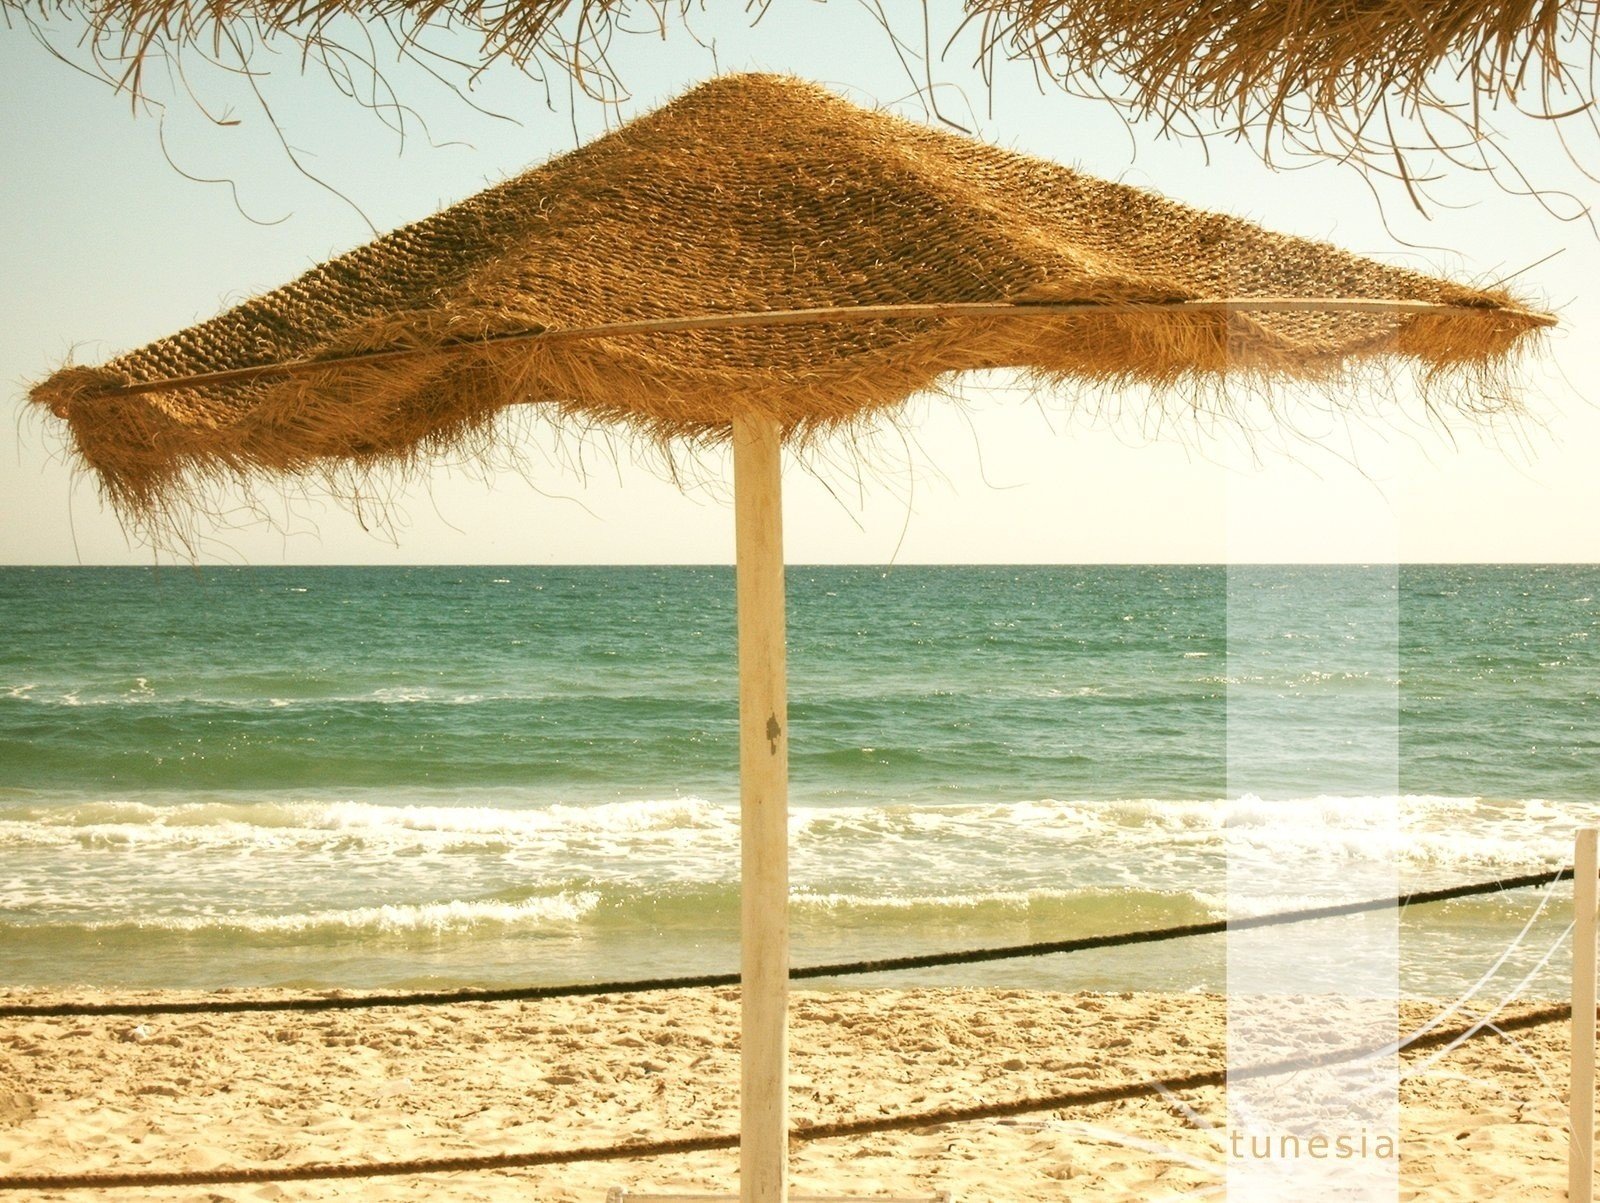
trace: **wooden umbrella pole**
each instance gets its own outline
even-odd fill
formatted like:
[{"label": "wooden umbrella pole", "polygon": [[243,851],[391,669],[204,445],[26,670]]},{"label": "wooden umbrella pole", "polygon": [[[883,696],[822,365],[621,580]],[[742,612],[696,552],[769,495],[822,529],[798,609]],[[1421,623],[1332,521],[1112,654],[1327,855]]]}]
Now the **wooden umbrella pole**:
[{"label": "wooden umbrella pole", "polygon": [[742,854],[741,961],[742,988],[741,1203],[785,1203],[787,1196],[787,1032],[788,942],[786,638],[781,508],[781,433],[777,422],[764,416],[736,417],[733,428],[740,706],[741,834]]}]

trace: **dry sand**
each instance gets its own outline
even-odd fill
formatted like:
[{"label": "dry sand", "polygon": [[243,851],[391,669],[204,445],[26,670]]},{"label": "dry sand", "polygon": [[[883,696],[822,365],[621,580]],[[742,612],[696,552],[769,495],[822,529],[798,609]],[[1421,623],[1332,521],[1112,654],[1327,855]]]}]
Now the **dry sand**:
[{"label": "dry sand", "polygon": [[[477,1004],[433,1009],[0,1021],[0,1174],[279,1165],[510,1152],[733,1130],[737,1127],[737,994],[727,990],[523,1004]],[[797,992],[792,1002],[792,1105],[796,1123],[963,1106],[1220,1068],[1225,1058],[1224,1000],[1206,995],[1052,995],[1018,990]],[[949,1190],[957,1201],[1219,1198],[1227,1161],[1221,1088],[1076,1110],[797,1145],[790,1160],[795,1193],[905,1195]],[[1564,1194],[1567,1026],[1559,1022],[1510,1037],[1482,1036],[1430,1066],[1424,1054],[1403,1060],[1401,1197],[1430,1200],[1555,1200]],[[120,1200],[601,1200],[614,1185],[647,1192],[732,1190],[737,1153],[708,1153],[520,1171],[284,1184],[57,1193],[36,1198]],[[99,1000],[90,992],[11,991],[4,1001]],[[1402,1023],[1418,1025],[1434,1008],[1406,1003]]]}]

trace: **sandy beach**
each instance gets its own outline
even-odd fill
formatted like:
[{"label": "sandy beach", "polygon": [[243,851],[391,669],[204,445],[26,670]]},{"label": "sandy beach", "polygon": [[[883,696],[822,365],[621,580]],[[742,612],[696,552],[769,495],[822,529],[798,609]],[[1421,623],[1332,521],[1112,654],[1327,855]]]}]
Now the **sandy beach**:
[{"label": "sandy beach", "polygon": [[[738,994],[728,990],[406,1010],[0,1020],[0,1174],[284,1165],[512,1152],[732,1131],[737,1127]],[[974,1105],[1131,1080],[1174,1077],[1223,1066],[1225,1000],[1212,995],[1059,994],[998,990],[796,992],[791,1007],[793,1121],[797,1124]],[[1220,1197],[1227,1161],[1223,1089],[1210,1089],[1007,1119],[796,1144],[791,1161],[795,1194],[915,1195],[949,1190],[958,1201]],[[1431,1200],[1552,1200],[1564,1190],[1567,1026],[1558,1022],[1511,1036],[1483,1036],[1441,1058],[1409,1052],[1402,1062],[1401,1197]],[[285,1184],[118,1190],[93,1195],[107,1200],[602,1199],[612,1186],[647,1192],[731,1191],[737,1154],[721,1151],[527,1170]],[[10,991],[6,1002],[110,999],[99,991]],[[1436,1009],[1406,1002],[1401,1023],[1415,1027]],[[41,1198],[91,1198],[83,1191]]]}]

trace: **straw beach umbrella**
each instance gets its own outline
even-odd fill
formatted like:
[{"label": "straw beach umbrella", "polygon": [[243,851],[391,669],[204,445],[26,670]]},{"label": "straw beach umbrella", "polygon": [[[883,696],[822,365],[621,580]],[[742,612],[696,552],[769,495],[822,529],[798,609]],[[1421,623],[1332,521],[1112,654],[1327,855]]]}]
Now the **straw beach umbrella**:
[{"label": "straw beach umbrella", "polygon": [[1302,0],[1290,4],[1242,0],[979,0],[969,17],[983,26],[982,42],[1014,58],[1027,59],[1069,90],[1125,104],[1135,118],[1154,117],[1165,130],[1223,129],[1249,133],[1269,158],[1274,147],[1358,164],[1374,175],[1399,178],[1417,207],[1425,209],[1425,192],[1444,166],[1496,176],[1506,168],[1505,185],[1515,193],[1531,186],[1516,167],[1527,147],[1497,128],[1510,112],[1556,127],[1563,152],[1576,162],[1593,163],[1579,147],[1599,130],[1593,116],[1600,10],[1592,0]]},{"label": "straw beach umbrella", "polygon": [[168,530],[212,482],[421,465],[432,452],[481,445],[504,407],[532,403],[583,428],[603,422],[650,439],[733,444],[741,726],[743,1055],[741,1189],[746,1199],[781,1200],[786,1187],[787,737],[780,476],[782,447],[865,423],[956,371],[1019,366],[1048,381],[1141,385],[1188,405],[1201,385],[1239,378],[1253,390],[1290,378],[1340,401],[1371,368],[1410,359],[1434,404],[1476,413],[1512,406],[1506,361],[1549,317],[1518,307],[1509,296],[1419,275],[849,104],[816,86],[778,76],[720,78],[585,147],[329,262],[281,288],[99,367],[66,367],[31,392],[69,425],[77,450],[119,510],[153,534]]}]

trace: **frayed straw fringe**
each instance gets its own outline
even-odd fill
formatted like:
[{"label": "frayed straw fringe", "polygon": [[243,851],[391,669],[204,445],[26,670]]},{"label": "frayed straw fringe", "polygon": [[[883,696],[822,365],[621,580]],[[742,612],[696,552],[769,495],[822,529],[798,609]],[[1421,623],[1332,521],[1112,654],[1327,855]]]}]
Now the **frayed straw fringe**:
[{"label": "frayed straw fringe", "polygon": [[1466,92],[1439,103],[1476,112],[1470,101],[1525,94],[1546,100],[1548,114],[1573,105],[1569,83],[1591,79],[1597,8],[1590,0],[1328,0],[1269,3],[1241,0],[979,0],[977,7],[993,41],[1003,41],[1015,54],[1041,58],[1079,82],[1116,78],[1130,82],[1139,108],[1162,115],[1215,109],[1252,124],[1281,125],[1292,108],[1327,116],[1366,111],[1386,96],[1401,110],[1431,103],[1442,67]]},{"label": "frayed straw fringe", "polygon": [[[78,451],[118,511],[147,533],[173,532],[212,483],[296,476],[352,482],[386,470],[413,471],[441,454],[491,451],[497,416],[509,406],[536,404],[559,426],[615,428],[647,443],[716,444],[736,413],[759,411],[776,418],[794,445],[863,427],[965,371],[1018,366],[1052,387],[1099,390],[1143,386],[1175,409],[1228,408],[1227,390],[1266,391],[1277,381],[1303,381],[1336,403],[1375,365],[1412,361],[1429,405],[1481,416],[1516,407],[1507,358],[1550,318],[1518,308],[1506,292],[1473,290],[1225,217],[850,105],[812,85],[765,75],[719,79],[593,144],[350,253],[221,316],[96,368],[66,368],[34,388],[32,398],[68,422]],[[1096,309],[1022,316],[921,316],[560,338],[563,331],[675,317],[793,309],[1046,302],[1092,303]],[[116,389],[176,377],[406,348],[418,355],[334,364],[295,375],[128,396]],[[1179,302],[1222,296],[1320,298],[1330,305],[1312,312],[1185,310]],[[1346,298],[1423,303],[1420,312],[1339,311]],[[496,342],[494,338],[541,329],[557,337]]]},{"label": "frayed straw fringe", "polygon": [[[1589,79],[1598,10],[1592,0],[1302,0],[1263,4],[1256,0],[966,0],[964,17],[980,31],[980,60],[995,52],[1042,60],[1048,69],[1095,86],[1112,77],[1129,80],[1146,109],[1168,115],[1205,108],[1229,110],[1250,121],[1278,122],[1294,97],[1323,115],[1364,107],[1364,102],[1387,94],[1402,102],[1425,103],[1441,71],[1468,91],[1448,102],[1464,110],[1502,94],[1537,93],[1551,113],[1572,105],[1572,85]],[[693,0],[643,0],[655,20],[629,24],[630,7],[613,0],[525,0],[487,5],[478,0],[328,0],[312,5],[284,0],[0,0],[0,9],[26,21],[65,21],[83,25],[98,60],[133,87],[151,60],[287,39],[311,52],[340,53],[347,21],[383,22],[403,50],[424,44],[431,29],[450,28],[476,36],[478,70],[504,59],[524,69],[536,63],[559,63],[583,86],[617,89],[605,55],[616,34],[663,27],[671,13],[685,18],[700,6]]]},{"label": "frayed straw fringe", "polygon": [[[775,380],[729,372],[675,379],[646,356],[597,347],[591,354],[501,349],[467,353],[455,350],[401,367],[341,369],[253,390],[258,397],[233,424],[218,426],[173,417],[202,407],[180,393],[166,406],[144,398],[107,398],[101,390],[114,378],[99,369],[71,369],[52,379],[52,403],[89,420],[73,422],[78,452],[98,476],[105,496],[131,526],[157,544],[183,543],[188,517],[209,507],[203,497],[229,482],[260,490],[283,476],[318,481],[322,491],[353,500],[372,497],[374,478],[421,478],[439,457],[496,458],[502,411],[531,402],[556,427],[572,431],[615,430],[626,443],[703,448],[727,441],[732,397],[739,406],[772,414],[797,448],[839,435],[849,439],[895,419],[908,396],[955,389],[955,377],[978,368],[1023,365],[1030,387],[1069,398],[1137,391],[1169,418],[1226,420],[1249,399],[1272,398],[1296,381],[1303,401],[1319,396],[1333,408],[1359,405],[1358,397],[1394,393],[1388,365],[1397,348],[1420,341],[1447,354],[1412,372],[1426,408],[1478,420],[1516,414],[1519,401],[1504,354],[1523,331],[1519,328],[1486,339],[1482,322],[1410,317],[1432,329],[1383,333],[1356,355],[1314,361],[1262,342],[1245,318],[1190,320],[1183,328],[1134,315],[1074,319],[1041,331],[1038,322],[948,323],[918,339],[914,360],[889,356],[864,371]],[[612,384],[649,371],[654,385],[645,396],[619,400]]]}]

